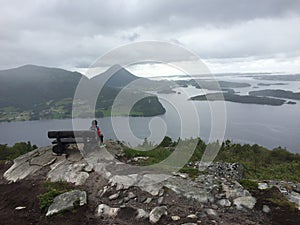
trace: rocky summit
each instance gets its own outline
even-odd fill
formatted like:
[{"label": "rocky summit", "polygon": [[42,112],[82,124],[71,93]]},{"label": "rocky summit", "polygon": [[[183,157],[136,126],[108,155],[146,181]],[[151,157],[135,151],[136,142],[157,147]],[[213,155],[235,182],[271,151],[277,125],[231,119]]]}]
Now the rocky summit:
[{"label": "rocky summit", "polygon": [[[203,169],[203,163],[197,163],[191,166],[200,170],[199,174],[191,178],[188,174],[176,172],[169,174],[159,170],[149,168],[141,170],[138,166],[130,165],[118,160],[118,155],[122,155],[122,145],[113,141],[107,141],[106,148],[100,148],[85,154],[74,145],[70,147],[64,155],[60,156],[52,155],[51,146],[39,148],[15,159],[12,163],[8,162],[1,165],[1,171],[0,188],[2,199],[0,204],[1,224],[269,224],[299,224],[300,216],[300,184],[281,181],[269,181],[259,182],[257,190],[247,189],[238,182],[243,178],[243,170],[242,165],[216,162],[208,165]],[[139,158],[131,161],[145,160]],[[47,186],[55,185],[47,190]],[[48,206],[43,208],[41,204]],[[283,199],[281,203],[277,201]]]}]

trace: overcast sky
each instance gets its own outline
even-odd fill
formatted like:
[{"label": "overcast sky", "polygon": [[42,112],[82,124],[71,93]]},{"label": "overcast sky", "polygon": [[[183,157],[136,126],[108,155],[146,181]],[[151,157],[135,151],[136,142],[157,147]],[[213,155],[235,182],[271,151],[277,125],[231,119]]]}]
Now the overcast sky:
[{"label": "overcast sky", "polygon": [[[300,71],[300,0],[181,0],[146,0],[142,1],[120,0],[104,1],[30,0],[23,1],[11,0],[0,0],[0,69],[5,69],[27,64],[34,64],[83,71],[91,65],[100,56],[119,46],[137,41],[157,40],[174,43],[190,50],[197,54],[207,65],[212,72],[220,73],[225,72],[280,72],[295,73]],[[151,68],[161,75],[177,72],[155,66],[146,65],[132,68],[132,71],[146,75],[152,73]]]}]

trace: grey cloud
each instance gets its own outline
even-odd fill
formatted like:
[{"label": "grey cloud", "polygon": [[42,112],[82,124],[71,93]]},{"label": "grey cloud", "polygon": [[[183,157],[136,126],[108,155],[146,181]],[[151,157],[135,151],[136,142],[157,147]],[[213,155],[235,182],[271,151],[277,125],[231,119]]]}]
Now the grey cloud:
[{"label": "grey cloud", "polygon": [[[300,1],[296,0],[197,0],[184,1],[180,0],[171,0],[133,1],[129,0],[101,1],[92,0],[88,1],[55,0],[41,1],[22,1],[12,0],[1,3],[0,18],[0,68],[6,68],[28,63],[56,66],[70,65],[79,66],[86,66],[88,62],[92,63],[95,59],[111,49],[128,42],[153,39],[168,41],[190,48],[205,58],[256,57],[275,54],[300,55],[300,47],[298,43],[300,36],[296,23],[289,23],[288,18],[300,18]],[[264,20],[270,21],[268,30]],[[179,60],[174,57],[170,59]],[[249,24],[254,23],[253,27]],[[125,53],[122,57],[126,57]]]},{"label": "grey cloud", "polygon": [[122,34],[122,39],[132,41],[130,42],[134,41],[139,37],[141,36],[139,34],[134,32],[134,33],[123,35]]},{"label": "grey cloud", "polygon": [[191,0],[187,1],[177,0],[132,1],[128,0],[102,1],[64,1],[28,1],[24,2],[16,1],[9,1],[6,8],[4,2],[2,8],[7,10],[3,13],[1,17],[8,17],[7,22],[11,24],[9,25],[21,29],[50,31],[48,30],[59,30],[78,34],[81,30],[81,35],[88,35],[106,32],[114,32],[118,29],[123,29],[140,26],[147,27],[156,26],[166,30],[171,29],[182,29],[197,26],[207,25],[218,26],[227,25],[231,23],[252,20],[258,18],[275,18],[285,16],[292,14],[300,15],[300,1],[294,0],[265,0],[261,1],[257,0],[250,1],[246,0]]}]

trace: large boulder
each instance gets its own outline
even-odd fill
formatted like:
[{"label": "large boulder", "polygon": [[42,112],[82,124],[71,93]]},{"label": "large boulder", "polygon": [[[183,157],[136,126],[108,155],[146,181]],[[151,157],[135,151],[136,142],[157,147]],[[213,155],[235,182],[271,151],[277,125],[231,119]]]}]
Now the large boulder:
[{"label": "large boulder", "polygon": [[234,203],[235,206],[236,204],[237,209],[241,209],[245,208],[249,209],[253,209],[253,207],[254,207],[256,203],[256,199],[254,197],[250,196],[246,196],[244,197],[239,197],[235,199],[234,199],[233,203]]},{"label": "large boulder", "polygon": [[87,196],[85,191],[76,190],[72,190],[72,191],[64,193],[55,197],[53,202],[48,209],[46,216],[48,216],[61,212],[61,211],[71,209],[76,206],[81,206],[87,204]]}]

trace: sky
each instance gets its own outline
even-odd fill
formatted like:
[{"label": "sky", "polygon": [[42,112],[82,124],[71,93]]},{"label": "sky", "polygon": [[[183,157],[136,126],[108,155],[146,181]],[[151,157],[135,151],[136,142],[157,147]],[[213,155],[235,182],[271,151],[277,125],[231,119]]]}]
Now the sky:
[{"label": "sky", "polygon": [[[73,0],[30,0],[22,1],[12,0],[8,1],[0,0],[0,69],[6,69],[28,64],[62,68],[85,73],[90,66],[100,57],[116,48],[136,42],[149,41],[160,41],[174,44],[194,53],[206,64],[210,71],[214,73],[247,72],[265,72],[300,73],[300,0],[166,0],[123,0],[99,1],[91,0],[87,1]],[[147,76],[175,74],[181,72],[167,65],[144,63],[130,67],[130,71],[138,75]],[[180,60],[180,64],[192,65],[188,58],[182,57],[174,60]],[[172,57],[165,61],[172,64]],[[137,53],[143,55],[143,50]]]}]

